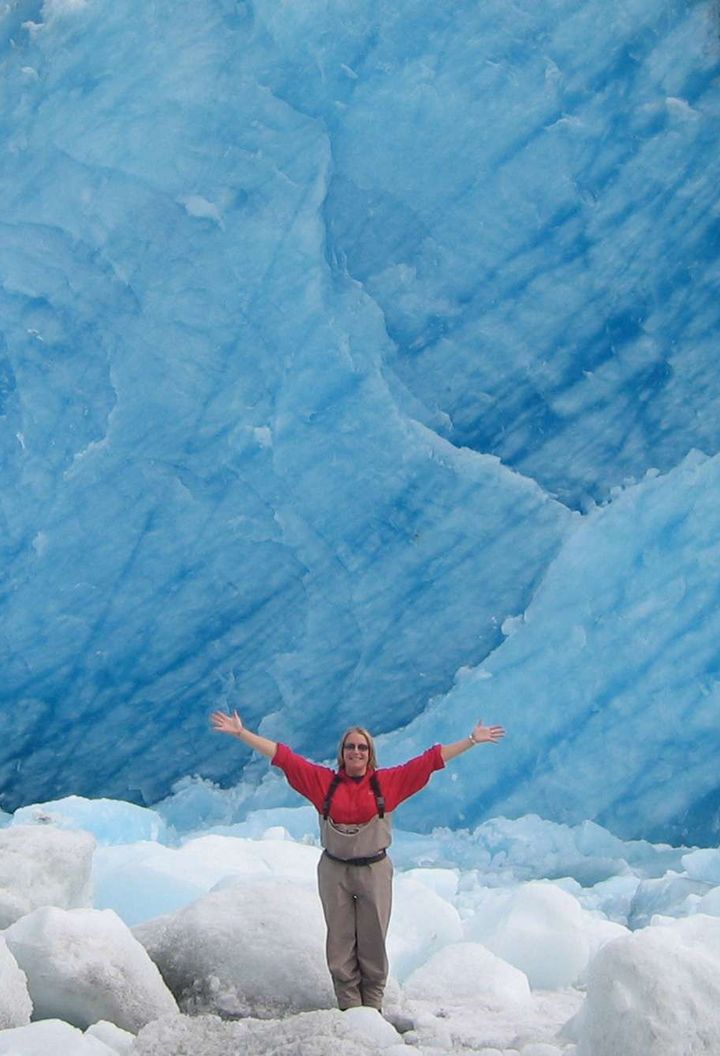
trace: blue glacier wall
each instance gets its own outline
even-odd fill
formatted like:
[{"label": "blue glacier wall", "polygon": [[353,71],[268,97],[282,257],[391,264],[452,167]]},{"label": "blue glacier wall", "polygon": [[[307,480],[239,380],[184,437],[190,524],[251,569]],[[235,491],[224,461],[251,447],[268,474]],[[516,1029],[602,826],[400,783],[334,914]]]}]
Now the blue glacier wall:
[{"label": "blue glacier wall", "polygon": [[202,0],[190,5],[94,0],[7,3],[0,14],[0,417],[2,586],[0,777],[4,808],[72,792],[157,801],[186,773],[226,783],[261,773],[239,748],[207,733],[207,712],[217,704],[239,708],[248,723],[319,758],[330,755],[340,727],[359,718],[381,733],[388,759],[438,737],[457,736],[479,708],[512,730],[497,754],[465,760],[437,794],[417,806],[413,825],[465,824],[499,810],[575,820],[593,816],[624,834],[712,839],[718,817],[717,574],[720,272],[720,54],[717,5],[689,0],[458,4]]}]

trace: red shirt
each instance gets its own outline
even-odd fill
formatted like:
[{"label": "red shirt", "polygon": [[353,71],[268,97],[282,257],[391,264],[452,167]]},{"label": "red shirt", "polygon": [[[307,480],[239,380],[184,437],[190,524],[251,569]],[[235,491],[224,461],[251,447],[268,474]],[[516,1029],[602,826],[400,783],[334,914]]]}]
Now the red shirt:
[{"label": "red shirt", "polygon": [[[441,751],[441,745],[437,744],[404,764],[375,771],[385,803],[386,813],[390,813],[402,802],[425,786],[433,772],[444,767]],[[309,800],[321,814],[326,795],[335,772],[330,768],[313,763],[294,752],[283,744],[279,744],[271,763],[283,770],[290,786]],[[336,789],[331,802],[331,819],[340,824],[364,824],[377,814],[376,801],[369,781],[371,770],[359,780],[354,780],[341,771],[341,780]]]}]

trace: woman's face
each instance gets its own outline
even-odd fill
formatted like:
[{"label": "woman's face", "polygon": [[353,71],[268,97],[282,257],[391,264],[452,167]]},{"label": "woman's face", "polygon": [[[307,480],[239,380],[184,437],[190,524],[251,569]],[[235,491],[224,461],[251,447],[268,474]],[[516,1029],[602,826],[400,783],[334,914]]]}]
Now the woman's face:
[{"label": "woman's face", "polygon": [[361,734],[355,731],[348,734],[343,745],[343,759],[346,773],[352,777],[363,776],[367,770],[369,755],[369,748],[366,738]]}]

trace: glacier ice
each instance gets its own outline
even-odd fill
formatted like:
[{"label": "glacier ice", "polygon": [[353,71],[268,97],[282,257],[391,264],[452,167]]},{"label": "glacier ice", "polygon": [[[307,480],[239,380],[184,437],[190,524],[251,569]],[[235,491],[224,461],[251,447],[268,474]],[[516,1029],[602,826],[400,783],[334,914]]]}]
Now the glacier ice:
[{"label": "glacier ice", "polygon": [[[125,0],[10,0],[0,6],[0,617],[0,817],[3,1004],[0,1054],[155,1055],[182,1047],[201,1056],[278,1051],[325,1053],[479,1052],[486,1056],[674,1053],[688,1039],[717,1047],[720,793],[717,786],[720,437],[718,371],[720,23],[712,0],[563,0],[471,3],[227,0],[137,5]],[[328,987],[313,876],[318,854],[316,816],[260,761],[209,733],[206,714],[215,706],[238,707],[250,726],[320,760],[331,757],[341,727],[358,719],[374,728],[385,765],[465,732],[479,715],[509,728],[504,744],[466,754],[398,812],[393,854],[397,870],[387,1015],[406,1035],[368,1010],[287,1012],[322,1004]],[[269,1022],[177,1014],[168,995],[130,1023],[121,967],[149,969],[127,927],[145,937],[187,1008],[263,1012]],[[45,1013],[92,1025],[84,1032],[59,1019],[27,1023],[30,999],[5,938],[32,936],[24,955]],[[280,943],[302,968],[288,981],[275,954]],[[492,969],[495,983],[477,998],[472,984]]]},{"label": "glacier ice", "polygon": [[[540,815],[574,823],[591,817],[622,836],[714,843],[718,829],[717,767],[719,683],[717,677],[720,594],[717,535],[720,486],[720,459],[692,456],[666,476],[651,476],[578,522],[538,588],[520,626],[475,673],[465,676],[447,696],[438,700],[403,731],[384,738],[391,761],[430,738],[448,740],[453,728],[469,728],[477,715],[501,714],[512,735],[496,750],[470,754],[453,763],[454,781],[433,781],[431,810],[437,823],[465,825],[480,813],[520,815],[529,801]],[[403,807],[404,826],[417,829],[428,804],[417,798]]]},{"label": "glacier ice", "polygon": [[458,731],[481,708],[512,729],[512,740],[476,774],[465,767],[405,820],[408,828],[469,825],[494,813],[537,813],[566,822],[593,817],[622,835],[712,843],[717,833],[717,559],[717,334],[719,61],[716,6],[706,0],[534,2],[438,5],[416,0],[384,5],[202,0],[181,11],[167,0],[139,7],[124,0],[15,0],[0,9],[0,134],[0,415],[2,590],[0,785],[6,809],[73,795],[114,796],[152,805],[190,774],[227,786],[245,776],[248,810],[291,804],[260,767],[207,733],[205,714],[216,704],[240,707],[248,722],[320,759],[330,755],[338,729],[359,717],[387,737],[387,754]]}]

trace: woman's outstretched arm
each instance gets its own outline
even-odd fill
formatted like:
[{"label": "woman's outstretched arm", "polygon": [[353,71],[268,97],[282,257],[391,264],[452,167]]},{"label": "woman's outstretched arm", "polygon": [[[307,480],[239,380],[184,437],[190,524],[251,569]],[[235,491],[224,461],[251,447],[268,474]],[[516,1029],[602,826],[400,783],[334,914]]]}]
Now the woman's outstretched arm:
[{"label": "woman's outstretched arm", "polygon": [[220,711],[216,711],[210,716],[213,729],[218,732],[229,734],[236,737],[252,749],[271,759],[275,756],[277,749],[276,742],[249,731],[245,728],[236,710],[230,715]]},{"label": "woman's outstretched arm", "polygon": [[473,729],[470,734],[461,740],[453,743],[441,746],[442,761],[446,763],[481,743],[497,743],[505,734],[505,730],[500,726],[484,726],[481,719]]}]

